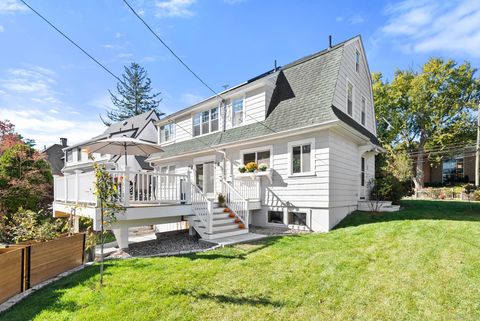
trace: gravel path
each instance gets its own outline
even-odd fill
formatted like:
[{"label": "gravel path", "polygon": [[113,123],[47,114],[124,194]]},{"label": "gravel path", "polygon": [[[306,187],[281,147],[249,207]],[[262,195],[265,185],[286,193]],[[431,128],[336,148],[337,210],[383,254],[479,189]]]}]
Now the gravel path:
[{"label": "gravel path", "polygon": [[306,233],[312,233],[308,230],[294,229],[279,227],[266,227],[250,226],[249,228],[249,232],[259,234],[268,235],[270,236],[287,235]]},{"label": "gravel path", "polygon": [[198,250],[204,250],[213,247],[214,244],[202,241],[199,241],[197,237],[188,236],[188,231],[185,232],[167,236],[169,238],[162,238],[159,240],[155,240],[130,244],[128,249],[116,251],[107,257],[112,258],[123,258],[143,256],[158,255],[173,253]]}]

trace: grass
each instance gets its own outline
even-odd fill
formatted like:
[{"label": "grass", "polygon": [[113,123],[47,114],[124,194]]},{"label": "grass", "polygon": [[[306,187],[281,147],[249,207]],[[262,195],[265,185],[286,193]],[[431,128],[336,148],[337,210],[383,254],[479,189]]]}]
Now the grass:
[{"label": "grass", "polygon": [[98,289],[98,266],[90,267],[40,290],[0,316],[2,320],[252,320],[480,320],[480,202],[471,206],[464,202],[432,201],[404,201],[405,209],[398,213],[385,213],[373,217],[368,213],[356,213],[348,217],[331,233],[269,238],[260,242],[229,247],[201,254],[173,257],[109,261],[106,265],[105,288]]}]

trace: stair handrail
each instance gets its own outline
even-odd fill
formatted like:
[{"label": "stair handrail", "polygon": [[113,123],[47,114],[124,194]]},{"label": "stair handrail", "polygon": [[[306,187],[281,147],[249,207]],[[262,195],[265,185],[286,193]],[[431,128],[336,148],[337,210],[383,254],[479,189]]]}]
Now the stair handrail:
[{"label": "stair handrail", "polygon": [[241,220],[244,225],[248,228],[249,224],[249,219],[248,200],[243,197],[241,193],[236,190],[231,184],[224,179],[220,179],[223,186],[223,190],[225,194],[225,198],[227,207],[235,214],[237,218]]},{"label": "stair handrail", "polygon": [[199,220],[205,225],[206,233],[211,234],[213,231],[213,201],[208,199],[206,195],[198,186],[191,182],[190,181],[191,189],[191,201],[192,211]]}]

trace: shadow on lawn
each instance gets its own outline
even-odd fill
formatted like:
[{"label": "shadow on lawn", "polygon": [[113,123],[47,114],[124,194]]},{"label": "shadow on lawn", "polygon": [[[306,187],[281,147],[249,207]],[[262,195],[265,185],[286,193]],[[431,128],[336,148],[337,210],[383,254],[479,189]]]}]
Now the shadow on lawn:
[{"label": "shadow on lawn", "polygon": [[[70,289],[80,285],[93,287],[98,285],[98,278],[95,277],[99,275],[99,265],[91,266],[53,283],[31,294],[26,300],[19,303],[3,313],[0,313],[0,320],[4,321],[9,320],[31,320],[44,310],[58,312],[66,311],[71,312],[78,311],[81,307],[75,301],[71,301],[62,300],[62,295]],[[109,275],[108,268],[110,264],[107,261],[104,266],[104,275]]]},{"label": "shadow on lawn", "polygon": [[[263,239],[237,244],[235,250],[231,253],[223,253],[211,252],[197,253],[184,255],[182,256],[188,258],[191,260],[208,260],[227,259],[231,259],[244,260],[250,255],[254,253],[262,250],[274,244],[283,238],[280,236],[272,236]],[[287,235],[290,237],[298,237],[298,235]]]},{"label": "shadow on lawn", "polygon": [[437,200],[405,200],[401,202],[402,209],[398,212],[385,212],[373,214],[369,212],[362,212],[358,211],[348,216],[334,228],[338,229],[376,223],[405,220],[441,220],[464,221],[471,221],[480,222],[480,202],[445,201]]},{"label": "shadow on lawn", "polygon": [[206,293],[200,293],[194,290],[186,289],[179,290],[170,292],[171,295],[182,295],[201,300],[207,300],[214,301],[218,303],[225,303],[239,305],[262,306],[268,306],[279,307],[283,305],[283,303],[279,301],[271,300],[267,298],[261,297],[234,296],[218,294]]}]

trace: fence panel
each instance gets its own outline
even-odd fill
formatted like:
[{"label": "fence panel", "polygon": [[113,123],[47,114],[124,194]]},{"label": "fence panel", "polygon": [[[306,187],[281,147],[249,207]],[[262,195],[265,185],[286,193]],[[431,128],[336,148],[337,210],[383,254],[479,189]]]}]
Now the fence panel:
[{"label": "fence panel", "polygon": [[2,303],[11,297],[23,291],[23,281],[24,271],[24,248],[6,248],[4,249],[0,249],[0,303]]}]

